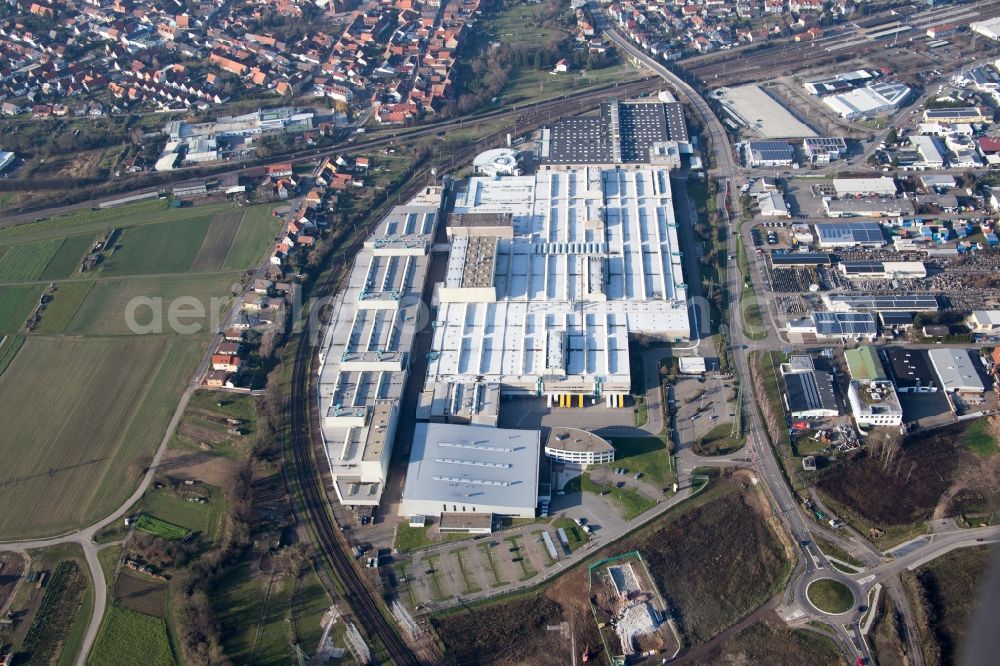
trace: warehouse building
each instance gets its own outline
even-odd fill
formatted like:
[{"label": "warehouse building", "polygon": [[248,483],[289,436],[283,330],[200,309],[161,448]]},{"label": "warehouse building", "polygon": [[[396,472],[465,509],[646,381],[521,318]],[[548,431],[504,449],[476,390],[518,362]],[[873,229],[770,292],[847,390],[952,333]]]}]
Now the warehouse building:
[{"label": "warehouse building", "polygon": [[847,151],[846,141],[840,137],[816,137],[803,139],[803,152],[806,158],[811,162],[815,164],[826,164],[839,159],[845,156]]},{"label": "warehouse building", "polygon": [[615,449],[608,441],[593,433],[575,428],[560,427],[550,429],[547,436],[544,447],[544,453],[551,459],[579,467],[584,467],[596,464],[607,464],[613,462],[615,458]]},{"label": "warehouse building", "polygon": [[761,216],[771,218],[787,218],[791,217],[789,210],[781,194],[777,192],[766,192],[755,196]]},{"label": "warehouse building", "polygon": [[810,317],[791,321],[786,325],[786,329],[790,334],[805,335],[814,335],[818,340],[833,339],[844,341],[866,339],[870,341],[877,335],[877,326],[873,315],[865,312],[829,312],[821,311],[812,313]]},{"label": "warehouse building", "polygon": [[539,498],[540,434],[537,430],[517,430],[468,425],[429,423],[416,423],[400,511],[403,516],[440,516],[442,524],[447,523],[451,514],[472,514],[488,516],[504,516],[534,519]]},{"label": "warehouse building", "polygon": [[922,161],[918,166],[930,169],[939,169],[944,167],[945,161],[945,155],[947,151],[940,141],[937,137],[922,135],[912,135],[908,137],[909,145],[917,152]]},{"label": "warehouse building", "polygon": [[888,377],[875,346],[865,345],[852,349],[845,350],[844,354],[849,373],[853,379],[864,382],[886,381]]},{"label": "warehouse building", "polygon": [[834,418],[839,414],[832,376],[829,372],[816,370],[812,357],[801,355],[790,357],[789,362],[781,365],[781,372],[786,388],[785,398],[786,408],[792,419]]},{"label": "warehouse building", "polygon": [[990,39],[995,41],[1000,40],[1000,16],[970,23],[969,26],[971,30]]},{"label": "warehouse building", "polygon": [[926,265],[919,261],[853,261],[849,260],[840,262],[839,269],[844,276],[850,279],[918,279],[927,277]]},{"label": "warehouse building", "polygon": [[[425,284],[430,249],[437,223],[438,205],[408,205],[394,207],[364,245],[357,258],[344,290],[334,300],[332,320],[326,330],[319,358],[319,407],[322,433],[336,493],[344,505],[377,507],[384,487],[398,416],[399,406],[408,373],[409,355],[415,331],[411,322],[414,309]],[[441,199],[439,190],[428,195]]]},{"label": "warehouse building", "polygon": [[876,222],[832,223],[817,223],[815,227],[819,247],[824,248],[853,247],[880,247],[886,244],[882,226]]},{"label": "warehouse building", "polygon": [[1000,310],[980,310],[973,312],[967,321],[969,328],[975,333],[995,334],[1000,331]]},{"label": "warehouse building", "polygon": [[679,166],[679,153],[684,151],[689,138],[683,114],[683,106],[678,102],[665,103],[651,98],[631,101],[611,100],[602,104],[599,116],[589,116],[564,118],[542,128],[538,156],[540,163],[550,165],[605,165],[639,163]]},{"label": "warehouse building", "polygon": [[894,197],[899,191],[893,178],[883,176],[878,178],[834,178],[832,184],[837,197],[869,197],[873,196]]},{"label": "warehouse building", "polygon": [[937,311],[939,307],[936,297],[932,295],[855,294],[830,294],[822,297],[825,304],[832,311],[846,312],[863,311],[888,312],[904,312],[908,313]]},{"label": "warehouse building", "polygon": [[932,371],[925,351],[917,349],[909,349],[898,347],[885,348],[885,356],[892,380],[898,393],[923,393],[936,392],[938,389],[936,377]]},{"label": "warehouse building", "polygon": [[668,170],[656,167],[618,169],[589,166],[538,172],[535,176],[493,179],[471,178],[455,191],[455,214],[511,214],[512,238],[466,238],[448,234],[453,238],[445,282],[438,285],[439,302],[427,368],[427,385],[442,382],[499,384],[503,396],[545,396],[550,405],[579,406],[585,398],[619,408],[630,389],[629,334],[641,333],[670,341],[686,340],[691,336],[686,293]]},{"label": "warehouse building", "polygon": [[913,215],[915,211],[913,202],[907,199],[866,198],[856,199],[832,199],[825,196],[822,201],[826,216],[833,218],[868,217],[888,217],[897,218],[906,215]]},{"label": "warehouse building", "polygon": [[929,360],[940,382],[941,388],[950,393],[971,394],[981,394],[985,391],[986,387],[968,350],[957,348],[936,348],[928,351]]},{"label": "warehouse building", "polygon": [[947,124],[961,124],[984,123],[992,121],[992,115],[986,115],[979,107],[973,106],[968,107],[927,109],[923,112],[924,122],[930,123]]},{"label": "warehouse building", "polygon": [[891,114],[898,110],[911,93],[911,89],[902,83],[877,83],[845,92],[826,96],[822,98],[824,103],[842,117],[848,120],[854,120],[882,115]]},{"label": "warehouse building", "polygon": [[744,148],[745,162],[749,167],[777,167],[790,166],[795,163],[795,155],[793,147],[788,142],[778,141],[749,141]]}]

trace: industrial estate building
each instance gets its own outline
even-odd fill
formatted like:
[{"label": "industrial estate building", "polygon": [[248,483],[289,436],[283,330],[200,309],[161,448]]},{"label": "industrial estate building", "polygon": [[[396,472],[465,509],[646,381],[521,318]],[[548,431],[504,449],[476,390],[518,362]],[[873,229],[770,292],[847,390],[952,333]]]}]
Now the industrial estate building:
[{"label": "industrial estate building", "polygon": [[903,414],[901,404],[891,381],[883,381],[863,382],[851,380],[848,390],[848,401],[851,406],[852,414],[859,427],[893,427],[902,425]]},{"label": "industrial estate building", "polygon": [[691,152],[687,144],[689,138],[683,115],[683,106],[678,102],[664,103],[654,99],[627,101],[612,100],[602,105],[598,116],[589,116],[565,118],[542,128],[538,156],[541,164],[560,165],[653,164],[671,167],[680,167],[680,152]]},{"label": "industrial estate building", "polygon": [[845,156],[847,151],[846,141],[840,137],[814,137],[804,139],[803,144],[803,151],[806,158],[810,161],[816,164],[826,164],[830,162],[835,161]]},{"label": "industrial estate building", "polygon": [[939,379],[941,388],[949,393],[982,394],[985,390],[985,384],[976,367],[967,349],[956,348],[936,348],[928,351],[927,355],[933,368]]},{"label": "industrial estate building", "polygon": [[425,283],[431,243],[437,224],[441,191],[432,189],[425,193],[428,204],[395,206],[364,245],[358,255],[344,291],[337,296],[320,354],[319,397],[322,432],[336,493],[343,504],[377,507],[385,482],[398,416],[399,405],[408,374],[409,354],[415,332],[411,318]]},{"label": "industrial estate building", "polygon": [[836,94],[829,95],[822,98],[824,103],[845,119],[852,120],[894,113],[910,95],[911,89],[902,83],[878,83]]},{"label": "industrial estate building", "polygon": [[973,332],[993,334],[1000,330],[1000,310],[979,310],[972,313],[967,322],[969,327]]},{"label": "industrial estate building", "polygon": [[876,178],[834,178],[832,184],[837,197],[855,197],[859,196],[866,197],[872,196],[893,197],[899,192],[894,179],[884,176]]},{"label": "industrial estate building", "polygon": [[912,350],[899,347],[885,348],[885,356],[892,379],[897,391],[901,393],[923,393],[936,392],[938,388],[935,377],[928,362],[926,353],[922,350]]},{"label": "industrial estate building", "polygon": [[899,279],[924,278],[928,275],[926,265],[920,261],[878,261],[846,260],[840,262],[838,268],[843,275],[850,279]]},{"label": "industrial estate building", "polygon": [[[538,505],[548,506],[548,475],[538,478],[548,459],[579,466],[614,461],[614,448],[599,436],[565,427],[549,432],[543,458],[540,431],[498,429],[502,400],[517,397],[547,400],[548,405],[622,407],[631,387],[629,335],[643,334],[674,342],[690,338],[688,299],[668,168],[677,165],[687,134],[679,104],[611,101],[603,106],[600,117],[564,119],[545,128],[539,148],[540,171],[521,176],[516,153],[504,149],[488,151],[474,161],[480,175],[427,189],[408,205],[395,207],[364,244],[343,292],[336,297],[320,353],[319,404],[323,437],[336,492],[342,503],[363,511],[377,507],[384,489],[406,382],[424,380],[415,408],[416,423],[402,500],[404,515],[438,517],[441,531],[489,532],[493,515],[533,518]],[[444,253],[443,277],[434,286],[434,313],[425,377],[408,377],[416,326],[423,326],[420,305],[433,252]],[[442,226],[448,243],[433,245]]]},{"label": "industrial estate building", "polygon": [[795,153],[793,147],[787,142],[771,140],[773,141],[749,141],[744,148],[745,154],[745,162],[752,167],[770,167],[791,166],[795,161]]},{"label": "industrial estate building", "polygon": [[[609,406],[620,406],[630,387],[628,335],[639,332],[676,342],[690,337],[687,299],[668,171],[657,167],[618,169],[584,166],[542,171],[533,176],[470,179],[457,188],[447,234],[452,238],[446,278],[437,288],[439,304],[428,366],[427,383],[497,383],[503,396],[546,396],[550,402],[567,406],[569,399],[603,400]],[[455,216],[479,215],[511,226],[501,235],[460,236],[449,227]]]},{"label": "industrial estate building", "polygon": [[892,427],[901,425],[903,414],[901,405],[892,382],[890,381],[875,347],[871,346],[862,346],[854,349],[846,350],[844,354],[851,380],[848,390],[848,401],[851,407],[852,414],[859,427]]},{"label": "industrial estate building", "polygon": [[787,410],[792,419],[803,419],[835,417],[839,414],[832,376],[829,372],[816,370],[812,357],[801,355],[790,357],[789,362],[781,364],[780,370],[786,387],[785,399]]},{"label": "industrial estate building", "polygon": [[839,223],[832,222],[828,223],[819,223],[815,225],[819,248],[856,247],[880,247],[886,244],[885,237],[881,225],[877,222],[861,222]]},{"label": "industrial estate building", "polygon": [[517,430],[468,425],[428,423],[416,423],[400,513],[409,516],[432,516],[446,518],[449,513],[469,513],[534,518],[539,497],[540,433],[536,430]]},{"label": "industrial estate building", "polygon": [[545,455],[554,460],[578,466],[587,466],[597,464],[605,464],[613,462],[615,458],[615,448],[607,441],[593,433],[575,428],[560,427],[550,429],[544,448]]},{"label": "industrial estate building", "polygon": [[811,313],[810,317],[791,321],[785,326],[789,333],[801,335],[812,335],[821,340],[826,339],[852,340],[863,339],[873,340],[877,334],[877,326],[873,315],[866,312],[846,312],[819,311]]}]

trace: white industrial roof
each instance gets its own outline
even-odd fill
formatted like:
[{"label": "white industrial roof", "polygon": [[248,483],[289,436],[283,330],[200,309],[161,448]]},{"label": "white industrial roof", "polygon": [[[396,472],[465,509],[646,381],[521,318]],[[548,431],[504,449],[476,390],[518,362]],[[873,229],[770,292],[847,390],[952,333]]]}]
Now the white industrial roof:
[{"label": "white industrial roof", "polygon": [[985,386],[976,369],[968,350],[957,348],[935,348],[927,351],[932,365],[940,380],[944,389],[950,391],[985,391]]},{"label": "white industrial roof", "polygon": [[835,111],[843,116],[848,117],[873,113],[880,113],[901,103],[911,90],[905,85],[896,83],[887,83],[873,86],[868,86],[833,95],[825,96],[822,100]]},{"label": "white industrial roof", "polygon": [[745,122],[749,128],[763,138],[791,138],[816,136],[815,132],[807,125],[801,121],[759,85],[751,85],[720,89],[721,95],[720,100],[731,112]]},{"label": "white industrial roof", "polygon": [[890,177],[883,176],[876,178],[834,178],[832,184],[838,196],[853,195],[897,195],[898,189],[894,179]]},{"label": "white industrial roof", "polygon": [[537,505],[540,456],[540,431],[504,429],[482,426],[432,423],[416,423],[402,501],[429,501],[443,504],[450,503],[474,504],[532,509]]},{"label": "white industrial roof", "polygon": [[1000,39],[1000,17],[995,17],[975,22],[969,24],[970,29],[991,39],[996,40]]},{"label": "white industrial roof", "polygon": [[[627,390],[629,373],[627,341],[629,330],[673,338],[688,338],[690,330],[683,273],[668,170],[656,167],[616,170],[589,166],[541,172],[532,177],[473,179],[460,193],[456,213],[513,212],[513,239],[498,239],[494,279],[495,297],[487,302],[449,299],[439,306],[428,370],[429,380],[493,381],[534,390],[543,377],[554,383],[576,382],[579,390],[588,390],[595,384],[615,384]],[[453,244],[453,253],[468,252],[464,244]],[[452,287],[458,283],[458,273],[448,278]]]},{"label": "white industrial roof", "polygon": [[972,313],[972,317],[979,325],[1000,326],[1000,310],[979,310]]}]

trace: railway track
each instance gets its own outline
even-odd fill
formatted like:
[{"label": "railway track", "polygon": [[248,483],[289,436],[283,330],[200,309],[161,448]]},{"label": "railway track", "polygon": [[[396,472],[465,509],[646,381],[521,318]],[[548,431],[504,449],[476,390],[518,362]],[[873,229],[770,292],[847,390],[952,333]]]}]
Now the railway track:
[{"label": "railway track", "polygon": [[[391,662],[401,666],[416,665],[422,663],[383,613],[374,591],[365,581],[350,550],[350,546],[327,507],[327,495],[323,487],[320,473],[325,462],[317,459],[317,451],[322,451],[319,417],[314,408],[313,379],[311,373],[313,350],[309,343],[309,330],[299,332],[299,342],[293,362],[292,383],[290,393],[291,447],[297,480],[305,510],[315,531],[316,543],[346,591],[345,597],[360,622],[384,647]],[[463,164],[471,160],[475,154],[502,141],[506,128],[501,129],[447,156],[428,161],[413,172],[406,183],[394,194],[399,201],[409,200],[423,187],[433,167],[439,169],[448,164]],[[367,223],[339,253],[343,258],[326,273],[326,277],[309,288],[309,292],[323,295],[331,293],[338,289],[357,253],[370,232],[382,218],[381,207],[390,205],[385,202],[372,213]],[[533,113],[517,123],[526,131],[566,114],[565,104],[545,106],[543,112]],[[628,86],[619,86],[619,93],[629,95],[659,87],[655,79]],[[577,98],[588,103],[575,106],[574,112],[581,113],[607,97],[607,93],[595,93]]]},{"label": "railway track", "polygon": [[743,73],[746,80],[769,78],[800,70],[804,66],[831,60],[848,53],[854,57],[884,48],[890,38],[868,39],[871,32],[897,24],[918,26],[906,37],[921,35],[925,25],[947,21],[948,16],[975,13],[977,21],[1000,14],[996,5],[988,1],[948,5],[948,13],[941,10],[920,12],[904,17],[887,14],[854,21],[855,29],[832,34],[815,42],[786,42],[744,54],[740,49],[728,55],[716,54],[683,60],[679,64],[688,72],[707,82],[715,78],[738,81]]}]

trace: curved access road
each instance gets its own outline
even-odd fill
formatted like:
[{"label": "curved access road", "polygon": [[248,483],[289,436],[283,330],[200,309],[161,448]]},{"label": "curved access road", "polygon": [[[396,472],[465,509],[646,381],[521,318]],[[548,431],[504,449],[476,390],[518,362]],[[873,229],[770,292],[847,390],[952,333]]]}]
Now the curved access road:
[{"label": "curved access road", "polygon": [[[605,33],[618,47],[659,75],[673,88],[679,100],[688,104],[698,116],[710,141],[714,162],[708,174],[718,180],[719,189],[716,205],[723,224],[729,229],[734,228],[727,209],[727,194],[735,191],[735,179],[740,172],[727,133],[705,100],[690,86],[612,28],[605,26]],[[791,490],[785,479],[781,465],[771,447],[756,401],[746,400],[747,429],[747,449],[775,513],[795,541],[801,544],[811,541],[810,532]],[[735,262],[728,262],[726,282],[730,296],[727,315],[734,370],[744,386],[752,386],[752,374],[745,350],[749,348],[751,342],[745,332],[740,300],[743,279]],[[795,569],[789,591],[796,602],[804,598],[805,587],[817,577],[829,577],[843,582],[859,595],[861,590],[857,582],[833,568],[822,553],[817,550],[805,556],[797,553]],[[871,662],[871,655],[863,639],[843,625],[846,618],[855,628],[861,615],[856,611],[833,619],[815,610],[813,616],[832,625],[836,630],[841,643],[853,646],[852,657],[860,657]],[[729,255],[736,256],[740,233],[729,233],[727,242]],[[796,603],[805,615],[813,608]]]}]

